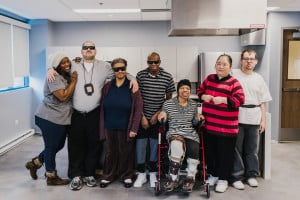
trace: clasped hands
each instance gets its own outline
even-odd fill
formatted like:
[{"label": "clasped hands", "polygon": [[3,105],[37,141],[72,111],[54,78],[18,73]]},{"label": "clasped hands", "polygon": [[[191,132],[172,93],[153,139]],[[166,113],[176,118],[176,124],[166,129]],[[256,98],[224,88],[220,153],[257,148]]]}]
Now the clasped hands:
[{"label": "clasped hands", "polygon": [[223,104],[221,103],[227,104],[227,97],[223,97],[217,96],[215,97],[211,95],[204,95],[206,94],[202,95],[201,99],[205,102],[211,102],[211,101],[215,103],[213,104]]}]

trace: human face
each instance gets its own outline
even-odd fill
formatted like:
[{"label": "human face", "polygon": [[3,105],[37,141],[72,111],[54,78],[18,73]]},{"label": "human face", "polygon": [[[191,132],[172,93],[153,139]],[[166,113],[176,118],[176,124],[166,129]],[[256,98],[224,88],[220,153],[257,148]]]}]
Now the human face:
[{"label": "human face", "polygon": [[70,73],[71,69],[71,63],[68,57],[64,57],[61,61],[60,63],[60,67],[62,71],[66,73]]},{"label": "human face", "polygon": [[91,42],[85,42],[82,47],[81,53],[85,62],[86,60],[87,62],[92,61],[90,62],[94,61],[96,53],[96,49],[94,44]]},{"label": "human face", "polygon": [[160,61],[161,63],[159,56],[155,55],[151,55],[150,57],[149,55],[147,62],[150,73],[157,73],[159,71]]},{"label": "human face", "polygon": [[255,67],[258,62],[256,58],[256,57],[255,53],[247,52],[246,51],[243,55],[243,58],[241,59],[242,71],[253,71]]},{"label": "human face", "polygon": [[179,98],[186,99],[188,99],[191,93],[191,90],[189,86],[185,85],[181,86],[178,90],[178,94]]},{"label": "human face", "polygon": [[231,66],[229,60],[227,56],[221,56],[217,61],[215,65],[216,71],[216,73],[219,78],[220,79],[225,77],[229,75],[231,68]]},{"label": "human face", "polygon": [[124,79],[126,76],[126,67],[124,63],[115,63],[113,67],[112,68],[114,72],[117,79]]}]

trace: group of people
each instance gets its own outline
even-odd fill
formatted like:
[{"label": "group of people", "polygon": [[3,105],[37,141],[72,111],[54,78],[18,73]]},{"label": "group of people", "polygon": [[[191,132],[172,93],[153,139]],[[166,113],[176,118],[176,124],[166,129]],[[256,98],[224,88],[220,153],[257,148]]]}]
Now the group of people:
[{"label": "group of people", "polygon": [[[36,124],[41,130],[44,142],[44,150],[25,164],[33,180],[38,178],[37,171],[44,163],[46,170],[45,174],[47,185],[69,185],[71,190],[80,190],[84,183],[89,187],[97,186],[96,175],[96,170],[100,157],[100,141],[105,141],[105,154],[103,172],[100,178],[100,187],[106,187],[117,178],[128,188],[133,186],[138,188],[148,181],[146,172],[149,172],[149,178],[150,186],[154,188],[157,181],[157,151],[159,122],[167,120],[169,128],[166,133],[166,137],[169,144],[169,168],[168,179],[164,186],[167,191],[171,191],[178,187],[179,181],[178,172],[185,158],[187,175],[181,187],[182,191],[191,192],[194,186],[199,160],[199,146],[200,140],[192,122],[205,120],[204,129],[205,147],[208,171],[210,175],[207,181],[210,185],[216,184],[215,191],[220,192],[225,192],[230,182],[236,189],[244,189],[243,178],[253,187],[257,186],[256,176],[258,176],[258,145],[259,133],[263,132],[265,127],[265,103],[271,100],[271,96],[262,77],[253,71],[258,59],[255,50],[244,50],[241,55],[241,70],[231,75],[232,60],[229,54],[220,55],[215,64],[216,74],[209,75],[198,88],[197,94],[202,105],[202,113],[198,113],[197,103],[189,98],[191,94],[191,82],[186,79],[180,80],[177,85],[177,96],[173,76],[160,66],[161,61],[159,53],[153,52],[147,57],[148,67],[140,71],[135,78],[127,72],[127,61],[122,58],[116,58],[110,63],[96,59],[96,48],[94,42],[87,41],[82,44],[82,60],[70,61],[68,57],[62,53],[57,53],[52,56],[51,67],[48,72],[44,87],[44,98],[35,116]],[[70,179],[63,179],[58,176],[55,162],[56,153],[64,147],[66,137],[68,141],[68,175]],[[135,180],[135,171],[139,172]]]}]

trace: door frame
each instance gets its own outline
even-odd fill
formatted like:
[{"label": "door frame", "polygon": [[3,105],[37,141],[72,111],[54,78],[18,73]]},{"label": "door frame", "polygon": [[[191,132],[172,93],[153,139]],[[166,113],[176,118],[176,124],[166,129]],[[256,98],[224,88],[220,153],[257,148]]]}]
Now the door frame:
[{"label": "door frame", "polygon": [[280,112],[279,123],[279,139],[278,137],[279,142],[295,141],[299,141],[300,139],[300,128],[281,128],[282,112],[282,97],[283,93],[282,91],[283,85],[283,81],[285,77],[283,77],[283,67],[286,63],[288,58],[288,52],[286,57],[284,57],[285,45],[285,40],[284,42],[285,36],[285,31],[288,30],[295,32],[299,32],[300,28],[300,27],[290,27],[288,28],[282,28],[282,47],[281,54],[282,58],[281,63],[281,82],[280,103],[279,108]]}]

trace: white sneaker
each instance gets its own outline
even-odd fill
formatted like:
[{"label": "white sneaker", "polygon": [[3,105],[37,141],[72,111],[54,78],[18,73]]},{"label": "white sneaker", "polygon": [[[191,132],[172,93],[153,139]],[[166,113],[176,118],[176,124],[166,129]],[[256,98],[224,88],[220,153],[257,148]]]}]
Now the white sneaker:
[{"label": "white sneaker", "polygon": [[256,179],[257,178],[251,178],[247,179],[247,184],[248,182],[249,186],[254,187],[258,187],[258,183]]},{"label": "white sneaker", "polygon": [[126,179],[125,178],[124,183],[128,183],[131,184],[132,182],[132,180],[130,179]]},{"label": "white sneaker", "polygon": [[155,183],[157,182],[156,172],[150,172],[150,187],[154,188],[155,187]]},{"label": "white sneaker", "polygon": [[213,177],[215,176],[210,175],[206,181],[206,183],[209,183],[209,186],[214,186],[218,180],[218,177]]},{"label": "white sneaker", "polygon": [[217,192],[222,193],[226,191],[228,187],[228,181],[226,180],[218,180],[215,190]]},{"label": "white sneaker", "polygon": [[136,181],[135,181],[133,186],[138,188],[142,187],[143,184],[147,182],[147,180],[146,173],[139,173],[137,178]]},{"label": "white sneaker", "polygon": [[232,186],[237,189],[240,190],[244,190],[245,188],[244,183],[243,185],[242,181],[236,181],[232,183]]}]

